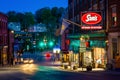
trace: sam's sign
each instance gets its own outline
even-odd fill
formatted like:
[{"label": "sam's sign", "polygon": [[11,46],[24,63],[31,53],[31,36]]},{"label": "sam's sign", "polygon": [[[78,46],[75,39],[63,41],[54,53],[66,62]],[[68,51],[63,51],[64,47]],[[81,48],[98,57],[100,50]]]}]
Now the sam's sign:
[{"label": "sam's sign", "polygon": [[[81,14],[81,18],[82,24],[81,22],[82,26],[82,29],[100,29],[102,28],[101,24],[102,20],[102,17],[100,12],[82,12]],[[100,27],[97,27],[98,26]],[[83,27],[84,27],[85,28],[83,28]]]}]

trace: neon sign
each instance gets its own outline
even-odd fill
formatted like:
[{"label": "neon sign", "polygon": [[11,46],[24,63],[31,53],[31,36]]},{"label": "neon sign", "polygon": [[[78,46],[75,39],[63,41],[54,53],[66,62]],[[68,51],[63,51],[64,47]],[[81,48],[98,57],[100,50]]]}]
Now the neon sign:
[{"label": "neon sign", "polygon": [[82,22],[86,24],[91,25],[97,24],[101,22],[102,18],[100,14],[93,12],[88,12],[84,14],[83,14],[81,18]]}]

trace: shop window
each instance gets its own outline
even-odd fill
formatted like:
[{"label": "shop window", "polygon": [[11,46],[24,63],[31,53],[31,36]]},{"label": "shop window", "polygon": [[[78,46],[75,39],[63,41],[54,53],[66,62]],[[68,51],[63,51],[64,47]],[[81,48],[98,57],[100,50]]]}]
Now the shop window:
[{"label": "shop window", "polygon": [[116,24],[117,18],[116,17],[112,17],[112,26],[116,26]]},{"label": "shop window", "polygon": [[95,68],[103,68],[105,65],[105,59],[106,61],[105,53],[105,49],[103,48],[98,47],[94,48],[94,57],[93,55],[94,59],[95,60],[93,60],[95,64],[95,66],[94,64]]}]

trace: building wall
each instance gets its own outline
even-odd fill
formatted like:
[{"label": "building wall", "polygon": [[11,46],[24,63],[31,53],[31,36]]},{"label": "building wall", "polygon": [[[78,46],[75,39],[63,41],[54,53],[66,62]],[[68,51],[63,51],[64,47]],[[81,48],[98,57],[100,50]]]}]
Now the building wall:
[{"label": "building wall", "polygon": [[[106,29],[106,14],[107,16],[106,11],[106,7],[107,9],[106,2],[108,0],[68,0],[68,16],[69,14],[68,19],[76,23],[81,24],[81,12],[88,11],[101,11],[102,15],[102,20],[103,18],[102,24],[103,28],[102,29],[105,33]],[[80,27],[75,25],[71,25],[70,28],[71,28],[70,31],[72,28],[72,33],[68,33],[71,34],[75,34],[73,35],[77,34],[75,35],[79,34],[82,34],[89,33],[92,31],[90,30],[84,30],[80,28]],[[97,37],[93,37],[97,39],[95,40],[100,40],[105,41],[105,37],[107,36],[104,36],[104,39],[100,39]],[[95,31],[102,31],[100,30],[92,30],[93,33]],[[107,48],[103,47],[105,48],[101,48],[102,49],[106,50],[105,49]],[[107,63],[104,63],[104,67],[105,65]],[[96,48],[100,48],[99,46]],[[93,55],[95,53],[94,51]],[[105,55],[105,52],[104,53]]]},{"label": "building wall", "polygon": [[14,31],[10,30],[9,29],[8,36],[9,39],[8,44],[8,62],[9,64],[13,64],[14,56]]},{"label": "building wall", "polygon": [[[120,63],[120,62],[119,60],[118,63],[117,64],[117,60],[116,57],[119,57],[120,55],[120,13],[119,15],[120,9],[120,4],[119,6],[120,2],[119,0],[113,0],[115,1],[111,0],[108,0],[108,63],[113,64],[111,65],[115,68],[120,68],[120,64],[119,66],[118,65],[119,62]],[[116,64],[117,66],[117,67],[115,66]]]},{"label": "building wall", "polygon": [[7,57],[8,55],[7,56],[8,50],[8,35],[7,22],[7,16],[1,13],[0,14],[0,64],[7,64],[8,62]]}]

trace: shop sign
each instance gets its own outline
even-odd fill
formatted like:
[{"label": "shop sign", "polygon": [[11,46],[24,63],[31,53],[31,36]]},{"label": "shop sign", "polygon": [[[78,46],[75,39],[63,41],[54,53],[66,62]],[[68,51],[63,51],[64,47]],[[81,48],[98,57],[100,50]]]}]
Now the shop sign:
[{"label": "shop sign", "polygon": [[87,29],[85,30],[94,29],[102,29],[102,26],[82,26],[81,29]]},{"label": "shop sign", "polygon": [[83,23],[90,25],[93,24],[97,24],[101,22],[102,18],[100,14],[93,12],[87,12],[89,13],[84,13],[86,14],[82,15],[81,19]]},{"label": "shop sign", "polygon": [[81,26],[82,24],[81,29],[89,30],[94,29],[102,29],[102,15],[100,11],[95,11],[97,12],[93,11],[91,12],[82,12],[81,15]]}]

